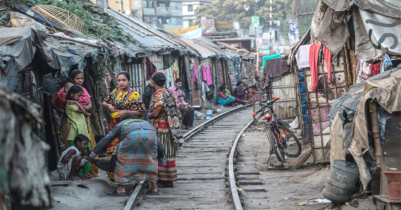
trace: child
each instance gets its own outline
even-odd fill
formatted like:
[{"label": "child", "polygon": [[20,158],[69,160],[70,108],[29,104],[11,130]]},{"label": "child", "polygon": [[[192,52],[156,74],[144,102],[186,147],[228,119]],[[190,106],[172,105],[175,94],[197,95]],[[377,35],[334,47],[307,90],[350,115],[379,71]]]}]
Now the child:
[{"label": "child", "polygon": [[65,113],[64,112],[65,106],[66,96],[69,90],[74,84],[70,82],[67,82],[64,86],[64,91],[60,93],[57,94],[54,101],[54,106],[52,107],[55,107],[59,116],[63,116],[61,115]]},{"label": "child", "polygon": [[[89,136],[88,128],[86,123],[85,116],[90,116],[90,113],[87,113],[85,110],[78,102],[81,98],[83,94],[83,89],[77,85],[73,85],[69,90],[66,98],[65,107],[65,113],[67,117],[68,123],[68,128],[67,143],[69,143],[69,146],[74,146],[74,140],[77,135],[81,134],[87,137]],[[89,175],[90,167],[89,161],[83,168],[82,173],[78,174],[83,177],[81,178],[88,179],[94,176]],[[91,145],[92,144],[88,143],[88,148],[91,149]]]},{"label": "child", "polygon": [[57,165],[57,171],[62,179],[70,178],[74,178],[78,175],[78,171],[81,170],[86,163],[88,158],[86,153],[84,151],[89,148],[88,147],[89,140],[87,136],[80,134],[75,137],[74,142],[74,146],[72,146],[67,149],[62,153],[59,161]]}]

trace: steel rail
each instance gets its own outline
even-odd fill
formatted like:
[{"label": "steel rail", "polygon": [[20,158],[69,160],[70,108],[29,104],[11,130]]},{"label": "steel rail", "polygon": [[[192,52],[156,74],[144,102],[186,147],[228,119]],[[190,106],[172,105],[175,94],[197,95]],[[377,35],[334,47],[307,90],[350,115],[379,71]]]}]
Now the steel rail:
[{"label": "steel rail", "polygon": [[253,120],[251,120],[238,134],[231,148],[231,151],[229,157],[229,176],[230,188],[233,201],[235,208],[235,210],[243,210],[242,203],[238,193],[236,182],[234,170],[234,158],[239,140],[241,137],[243,133],[253,122]]},{"label": "steel rail", "polygon": [[[207,126],[208,126],[225,117],[228,115],[235,113],[235,112],[249,107],[253,104],[250,104],[232,109],[222,113],[207,121],[197,126],[183,135],[184,140],[186,141],[188,140],[195,135],[200,132],[207,128]],[[147,189],[145,189],[147,185],[146,182],[141,181],[138,184],[135,188],[129,199],[128,199],[126,204],[124,208],[124,210],[134,210],[136,206],[139,206],[142,201],[142,200]],[[237,198],[233,199],[235,204],[237,199],[242,209],[241,203],[239,199],[238,195],[236,191],[235,179],[230,170],[230,186],[232,185],[231,182],[231,176],[233,176],[234,180],[234,187]],[[243,132],[250,124],[247,124],[237,137],[235,143],[236,141],[235,146],[233,144],[233,148],[235,148],[238,142],[239,137],[240,137]],[[233,161],[230,153],[231,166],[232,171],[233,169],[233,165],[231,162],[234,162]],[[235,205],[237,210],[239,210],[236,205]],[[233,189],[230,190],[233,192]],[[252,119],[251,124],[253,121]]]}]

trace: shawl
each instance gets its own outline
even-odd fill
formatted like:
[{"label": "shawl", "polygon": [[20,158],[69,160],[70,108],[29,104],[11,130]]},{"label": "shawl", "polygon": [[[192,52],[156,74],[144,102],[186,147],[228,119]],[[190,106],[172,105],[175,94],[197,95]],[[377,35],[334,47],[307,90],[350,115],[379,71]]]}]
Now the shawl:
[{"label": "shawl", "polygon": [[[85,88],[81,86],[81,87],[83,90],[83,94],[81,98],[78,102],[81,106],[87,106],[89,103],[91,97],[87,90],[85,89],[87,88]],[[62,93],[63,91],[64,93],[64,87],[62,88],[58,91],[58,94]],[[67,92],[66,94],[68,94]]]},{"label": "shawl", "polygon": [[176,101],[175,98],[171,92],[166,89],[160,89],[153,94],[152,99],[150,106],[150,110],[152,113],[154,109],[159,106],[163,106],[167,116],[167,122],[168,124],[173,137],[173,141],[177,143],[184,143],[184,141],[181,129],[181,123],[182,119],[181,112],[180,112]]},{"label": "shawl", "polygon": [[130,88],[128,92],[128,93],[121,97],[119,97],[119,94],[121,90],[120,88],[115,88],[110,94],[104,101],[105,102],[110,104],[116,108],[118,110],[127,110],[138,111],[145,110],[139,93],[134,90]]}]

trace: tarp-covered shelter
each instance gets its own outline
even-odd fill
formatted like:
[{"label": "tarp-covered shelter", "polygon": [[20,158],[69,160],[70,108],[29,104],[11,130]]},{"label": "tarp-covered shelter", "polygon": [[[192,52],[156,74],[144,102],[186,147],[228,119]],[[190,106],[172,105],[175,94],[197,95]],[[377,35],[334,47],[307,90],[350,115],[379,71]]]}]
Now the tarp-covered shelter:
[{"label": "tarp-covered shelter", "polygon": [[[399,132],[392,123],[386,125],[386,120],[393,119],[399,110],[400,91],[399,82],[400,77],[398,68],[392,69],[401,63],[401,47],[398,41],[401,37],[398,31],[401,11],[396,0],[382,1],[368,0],[364,1],[328,0],[321,0],[314,14],[310,30],[290,52],[287,62],[298,75],[298,84],[299,88],[298,101],[299,112],[302,117],[299,123],[304,124],[304,128],[310,127],[310,137],[315,163],[326,163],[338,159],[356,162],[359,168],[360,176],[364,191],[369,190],[368,186],[372,178],[372,172],[378,168],[389,170],[389,167],[400,169],[399,163],[393,166],[395,158],[400,158],[398,154],[392,153],[394,146],[399,150],[399,140],[386,131],[388,126],[392,132]],[[377,191],[377,187],[372,186],[373,195],[388,196],[386,178],[383,173],[376,177],[375,183],[380,182],[381,190]],[[380,158],[380,151],[374,143],[373,137],[380,138],[384,151],[387,146],[389,157]],[[379,137],[375,134],[374,129],[381,129]],[[377,111],[370,107],[373,103],[378,105]],[[377,117],[378,125],[374,122]]]}]

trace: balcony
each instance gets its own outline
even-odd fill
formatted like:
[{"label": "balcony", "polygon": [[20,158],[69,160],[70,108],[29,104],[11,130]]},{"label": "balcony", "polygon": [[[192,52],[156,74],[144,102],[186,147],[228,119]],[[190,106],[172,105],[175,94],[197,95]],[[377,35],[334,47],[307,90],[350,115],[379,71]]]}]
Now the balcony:
[{"label": "balcony", "polygon": [[157,16],[182,16],[182,10],[169,8],[163,7],[157,7],[156,10]]},{"label": "balcony", "polygon": [[155,9],[153,8],[143,8],[143,11],[144,15],[150,16],[154,16],[155,14]]}]

